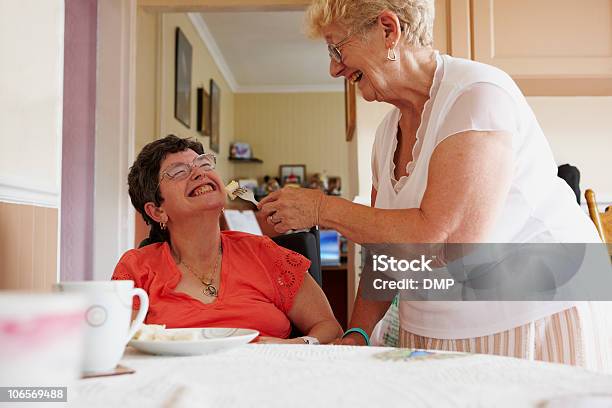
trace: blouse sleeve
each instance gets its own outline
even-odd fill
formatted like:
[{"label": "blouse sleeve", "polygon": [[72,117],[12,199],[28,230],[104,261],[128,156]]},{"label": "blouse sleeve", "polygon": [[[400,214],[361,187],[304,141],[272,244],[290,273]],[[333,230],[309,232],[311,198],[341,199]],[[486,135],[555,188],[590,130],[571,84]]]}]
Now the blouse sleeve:
[{"label": "blouse sleeve", "polygon": [[466,131],[505,131],[515,135],[519,132],[519,115],[517,106],[510,94],[500,87],[494,84],[482,82],[471,85],[459,95],[448,112],[438,132],[438,144],[449,136]]},{"label": "blouse sleeve", "polygon": [[295,252],[282,247],[273,242],[269,237],[264,237],[259,257],[264,264],[270,277],[276,293],[277,297],[275,301],[276,306],[286,314],[291,310],[295,297],[302,285],[306,272],[307,274],[311,263],[307,258]]},{"label": "blouse sleeve", "polygon": [[[131,258],[127,252],[121,258],[116,266],[112,276],[110,280],[130,280],[134,281],[134,287],[138,287],[142,288],[142,279],[140,275],[134,267],[131,262],[130,263]],[[138,297],[135,297],[132,306],[133,310],[138,310],[140,307],[140,301]]]}]

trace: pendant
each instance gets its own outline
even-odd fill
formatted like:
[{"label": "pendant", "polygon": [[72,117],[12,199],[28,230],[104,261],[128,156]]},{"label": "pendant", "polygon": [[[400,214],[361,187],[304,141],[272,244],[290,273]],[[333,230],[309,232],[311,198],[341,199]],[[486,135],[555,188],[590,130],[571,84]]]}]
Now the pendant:
[{"label": "pendant", "polygon": [[203,289],[203,294],[210,297],[217,297],[218,293],[217,288],[211,284],[205,284],[204,288]]}]

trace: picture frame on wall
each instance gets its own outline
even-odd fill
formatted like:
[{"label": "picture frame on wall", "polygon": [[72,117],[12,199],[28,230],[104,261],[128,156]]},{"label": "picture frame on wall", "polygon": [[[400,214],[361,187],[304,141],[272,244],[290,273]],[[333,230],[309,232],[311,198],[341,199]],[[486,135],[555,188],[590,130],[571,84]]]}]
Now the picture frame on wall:
[{"label": "picture frame on wall", "polygon": [[306,175],[306,165],[297,164],[295,165],[279,165],[279,177],[281,181],[281,186],[292,185],[297,185],[301,186],[305,183]]},{"label": "picture frame on wall", "polygon": [[211,111],[210,96],[206,90],[202,86],[197,89],[197,109],[196,128],[199,133],[205,136],[211,136]]},{"label": "picture frame on wall", "polygon": [[192,47],[188,40],[179,27],[176,28],[175,55],[175,104],[174,108],[175,114],[175,118],[190,129],[191,97],[192,56]]},{"label": "picture frame on wall", "polygon": [[216,82],[212,78],[210,81],[210,112],[211,122],[210,145],[210,149],[218,153],[220,148],[220,89]]}]

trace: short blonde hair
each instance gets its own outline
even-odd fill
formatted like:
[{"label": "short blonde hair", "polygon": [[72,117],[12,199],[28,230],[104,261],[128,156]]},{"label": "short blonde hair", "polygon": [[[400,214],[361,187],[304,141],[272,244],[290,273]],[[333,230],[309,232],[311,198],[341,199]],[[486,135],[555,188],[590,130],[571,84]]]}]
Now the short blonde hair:
[{"label": "short blonde hair", "polygon": [[405,38],[409,44],[416,46],[431,46],[433,42],[434,0],[314,0],[307,11],[306,18],[307,31],[311,38],[321,37],[323,28],[333,23],[337,23],[347,28],[349,32],[364,35],[366,31],[376,20],[380,13],[386,10],[394,12],[398,17],[401,23]]}]

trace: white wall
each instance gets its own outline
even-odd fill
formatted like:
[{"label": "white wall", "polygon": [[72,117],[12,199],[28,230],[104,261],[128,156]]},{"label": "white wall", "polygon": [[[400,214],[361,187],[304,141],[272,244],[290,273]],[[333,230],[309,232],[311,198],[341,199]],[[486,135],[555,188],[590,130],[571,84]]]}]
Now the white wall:
[{"label": "white wall", "polygon": [[359,196],[368,197],[368,204],[372,185],[371,168],[371,152],[374,141],[376,129],[386,114],[394,107],[390,104],[377,102],[367,102],[361,96],[357,95],[356,114],[357,119],[355,136],[357,144],[358,176],[359,178]]},{"label": "white wall", "polygon": [[58,207],[61,179],[62,102],[63,80],[64,4],[63,0],[1,0],[0,5],[0,122],[0,201]]},{"label": "white wall", "polygon": [[133,162],[135,141],[134,136],[135,66],[136,56],[135,47],[136,25],[136,0],[104,0],[98,2],[97,63],[95,165],[93,280],[105,280],[109,279],[119,258],[124,252],[133,247],[134,237],[134,211],[130,202],[126,186],[128,170]]},{"label": "white wall", "polygon": [[593,189],[596,193],[598,202],[612,202],[612,97],[528,97],[528,101],[534,112],[551,146],[553,153],[558,164],[568,163],[577,167],[581,173],[581,179],[580,183],[582,195],[587,188]]}]

